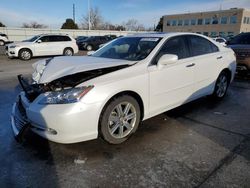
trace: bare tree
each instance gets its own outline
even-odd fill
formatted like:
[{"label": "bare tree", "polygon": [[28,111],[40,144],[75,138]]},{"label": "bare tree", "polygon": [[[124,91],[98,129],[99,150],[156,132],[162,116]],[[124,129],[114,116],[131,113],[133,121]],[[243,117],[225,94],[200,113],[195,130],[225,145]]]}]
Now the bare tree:
[{"label": "bare tree", "polygon": [[25,28],[46,28],[49,26],[42,24],[40,24],[34,21],[33,22],[27,23],[23,23],[22,27]]},{"label": "bare tree", "polygon": [[142,23],[141,25],[138,21],[139,20],[134,19],[130,19],[126,22],[122,22],[124,23],[122,25],[127,29],[125,30],[132,31],[144,31],[145,29],[145,28]]},{"label": "bare tree", "polygon": [[[91,8],[90,11],[90,29],[94,30],[101,29],[102,29],[103,25],[103,17],[102,17],[100,12],[98,8],[99,7],[94,7],[96,8]],[[84,16],[83,17],[81,23],[82,28],[84,29],[88,29],[89,19],[89,13],[88,13]]]}]

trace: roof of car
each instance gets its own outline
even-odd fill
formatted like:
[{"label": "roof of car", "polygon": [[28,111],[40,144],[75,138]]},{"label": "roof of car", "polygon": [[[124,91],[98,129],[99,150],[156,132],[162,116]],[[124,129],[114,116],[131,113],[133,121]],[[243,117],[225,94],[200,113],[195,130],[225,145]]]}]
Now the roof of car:
[{"label": "roof of car", "polygon": [[152,33],[139,33],[131,35],[127,35],[130,37],[160,37],[162,38],[172,36],[187,34],[198,35],[200,34],[193,33],[177,32],[154,32]]}]

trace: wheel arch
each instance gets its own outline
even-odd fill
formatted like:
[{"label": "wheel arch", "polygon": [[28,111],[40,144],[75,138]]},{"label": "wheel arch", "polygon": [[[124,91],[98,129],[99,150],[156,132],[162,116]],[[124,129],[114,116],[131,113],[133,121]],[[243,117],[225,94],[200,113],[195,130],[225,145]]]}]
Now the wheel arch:
[{"label": "wheel arch", "polygon": [[124,90],[126,91],[122,91],[115,94],[110,97],[102,108],[101,111],[99,118],[99,120],[100,120],[103,113],[106,108],[110,103],[113,99],[124,95],[128,95],[134,98],[138,103],[140,108],[141,114],[141,121],[144,117],[144,110],[145,108],[144,103],[141,96],[136,92],[134,91],[128,90]]},{"label": "wheel arch", "polygon": [[27,47],[23,47],[19,49],[18,52],[18,56],[19,56],[21,51],[24,50],[29,50],[31,52],[31,56],[32,58],[34,54],[32,50],[33,49],[31,49]]},{"label": "wheel arch", "polygon": [[74,49],[71,47],[65,47],[63,50],[63,54],[67,48],[68,49],[72,50],[72,51],[74,55]]},{"label": "wheel arch", "polygon": [[220,73],[220,75],[223,71],[224,72],[228,75],[227,76],[229,83],[233,80],[231,80],[233,77],[232,73],[233,74],[231,70],[228,68],[224,68]]}]

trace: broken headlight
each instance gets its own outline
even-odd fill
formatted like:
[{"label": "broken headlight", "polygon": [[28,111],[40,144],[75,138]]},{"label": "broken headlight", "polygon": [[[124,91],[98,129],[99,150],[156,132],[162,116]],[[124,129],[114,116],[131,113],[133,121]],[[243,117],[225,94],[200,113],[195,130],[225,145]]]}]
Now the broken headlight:
[{"label": "broken headlight", "polygon": [[44,97],[37,103],[42,104],[62,104],[73,103],[77,102],[93,88],[95,86],[89,86],[87,87],[81,87],[75,88],[65,89],[58,91],[56,91],[46,92]]}]

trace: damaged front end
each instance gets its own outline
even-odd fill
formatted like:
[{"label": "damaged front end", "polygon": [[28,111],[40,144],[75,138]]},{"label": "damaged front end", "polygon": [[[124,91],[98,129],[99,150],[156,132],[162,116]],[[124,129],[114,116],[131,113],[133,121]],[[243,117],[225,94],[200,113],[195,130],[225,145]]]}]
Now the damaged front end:
[{"label": "damaged front end", "polygon": [[[90,86],[76,87],[80,84],[86,81],[100,76],[106,74],[107,74],[127,67],[131,65],[119,65],[119,66],[104,68],[82,72],[77,73],[65,76],[47,83],[38,83],[33,79],[18,75],[18,79],[23,92],[20,93],[15,104],[13,106],[11,118],[12,128],[15,135],[18,141],[22,141],[23,133],[32,126],[28,118],[26,113],[26,109],[28,109],[30,104],[36,100],[40,95],[44,97],[39,98],[39,101],[36,101],[39,104],[45,105],[52,104],[60,104],[73,103],[79,101],[87,92],[91,90],[95,86]],[[77,98],[72,98],[71,96],[76,97]]]}]

